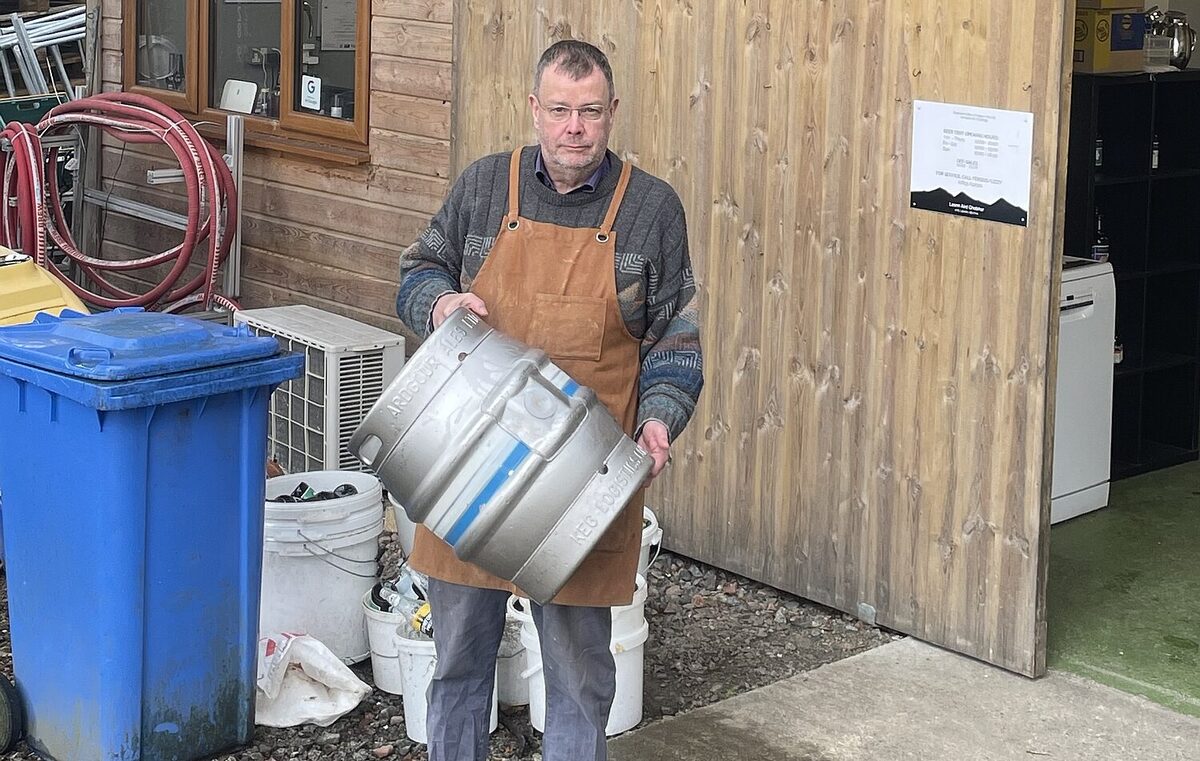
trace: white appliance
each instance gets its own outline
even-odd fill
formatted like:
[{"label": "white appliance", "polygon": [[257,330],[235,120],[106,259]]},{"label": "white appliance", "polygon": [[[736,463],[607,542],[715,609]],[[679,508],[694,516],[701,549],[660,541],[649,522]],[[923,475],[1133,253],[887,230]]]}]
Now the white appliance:
[{"label": "white appliance", "polygon": [[1111,264],[1064,256],[1061,295],[1052,484],[1051,523],[1056,523],[1107,506],[1109,494],[1116,296]]},{"label": "white appliance", "polygon": [[269,453],[289,473],[323,470],[365,470],[360,461],[346,449],[348,440],[405,362],[404,337],[358,321],[305,305],[295,305],[237,311],[233,322],[248,325],[254,334],[276,336],[282,349],[305,354],[305,376],[280,385],[270,398]]}]

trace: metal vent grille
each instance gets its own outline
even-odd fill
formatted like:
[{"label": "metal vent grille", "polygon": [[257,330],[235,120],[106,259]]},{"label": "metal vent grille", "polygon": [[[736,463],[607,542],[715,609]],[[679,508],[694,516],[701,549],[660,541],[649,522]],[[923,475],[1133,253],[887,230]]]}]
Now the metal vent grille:
[{"label": "metal vent grille", "polygon": [[337,433],[339,448],[340,468],[345,469],[361,469],[361,464],[348,450],[348,441],[384,390],[384,366],[382,351],[342,356],[339,360],[339,374],[342,392],[338,398],[338,414]]},{"label": "metal vent grille", "polygon": [[283,350],[305,354],[305,375],[281,385],[271,396],[268,451],[288,473],[322,470],[364,470],[363,464],[348,451],[348,441],[402,364],[404,355],[403,338],[360,322],[304,305],[241,311],[235,314],[235,322],[246,324],[254,334],[275,336]]}]

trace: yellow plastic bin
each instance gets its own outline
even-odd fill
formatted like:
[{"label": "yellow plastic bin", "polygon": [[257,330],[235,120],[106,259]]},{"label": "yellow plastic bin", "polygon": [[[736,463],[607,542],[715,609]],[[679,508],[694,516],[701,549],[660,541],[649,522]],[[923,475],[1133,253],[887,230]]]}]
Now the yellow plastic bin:
[{"label": "yellow plastic bin", "polygon": [[[65,309],[71,309],[87,315],[88,310],[69,288],[50,273],[37,266],[31,257],[0,246],[0,325],[31,323],[37,313],[44,311],[57,315]],[[2,524],[0,524],[0,568],[4,563],[4,549]]]},{"label": "yellow plastic bin", "polygon": [[32,322],[36,313],[45,312],[57,315],[65,308],[86,314],[88,310],[69,288],[50,273],[37,266],[31,257],[0,247],[0,326]]}]

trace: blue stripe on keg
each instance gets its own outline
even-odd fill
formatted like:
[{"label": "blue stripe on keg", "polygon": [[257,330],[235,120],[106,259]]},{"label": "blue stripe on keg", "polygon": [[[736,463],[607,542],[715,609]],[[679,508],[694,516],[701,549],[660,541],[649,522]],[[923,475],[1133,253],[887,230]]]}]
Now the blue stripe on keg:
[{"label": "blue stripe on keg", "polygon": [[[508,478],[524,461],[531,451],[529,447],[519,441],[492,477],[454,524],[444,539],[450,546],[455,546],[476,519],[483,507],[495,494]],[[571,378],[560,388],[566,396],[572,397],[579,388],[579,384]]]},{"label": "blue stripe on keg", "polygon": [[444,539],[449,545],[455,546],[478,516],[483,506],[494,496],[496,492],[531,452],[530,448],[523,443],[518,442],[491,478],[451,528]]}]

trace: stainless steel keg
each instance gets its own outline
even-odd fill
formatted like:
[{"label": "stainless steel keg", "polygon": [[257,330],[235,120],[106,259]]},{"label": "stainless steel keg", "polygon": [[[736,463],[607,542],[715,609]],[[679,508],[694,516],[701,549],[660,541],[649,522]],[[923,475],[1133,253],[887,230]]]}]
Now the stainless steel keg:
[{"label": "stainless steel keg", "polygon": [[652,459],[629,438],[591,390],[576,383],[542,352],[495,331],[469,310],[459,309],[435,330],[399,372],[349,441],[349,450],[374,471],[413,521],[420,522],[453,547],[457,556],[514,583],[539,604],[549,601],[563,586],[648,475]]}]

